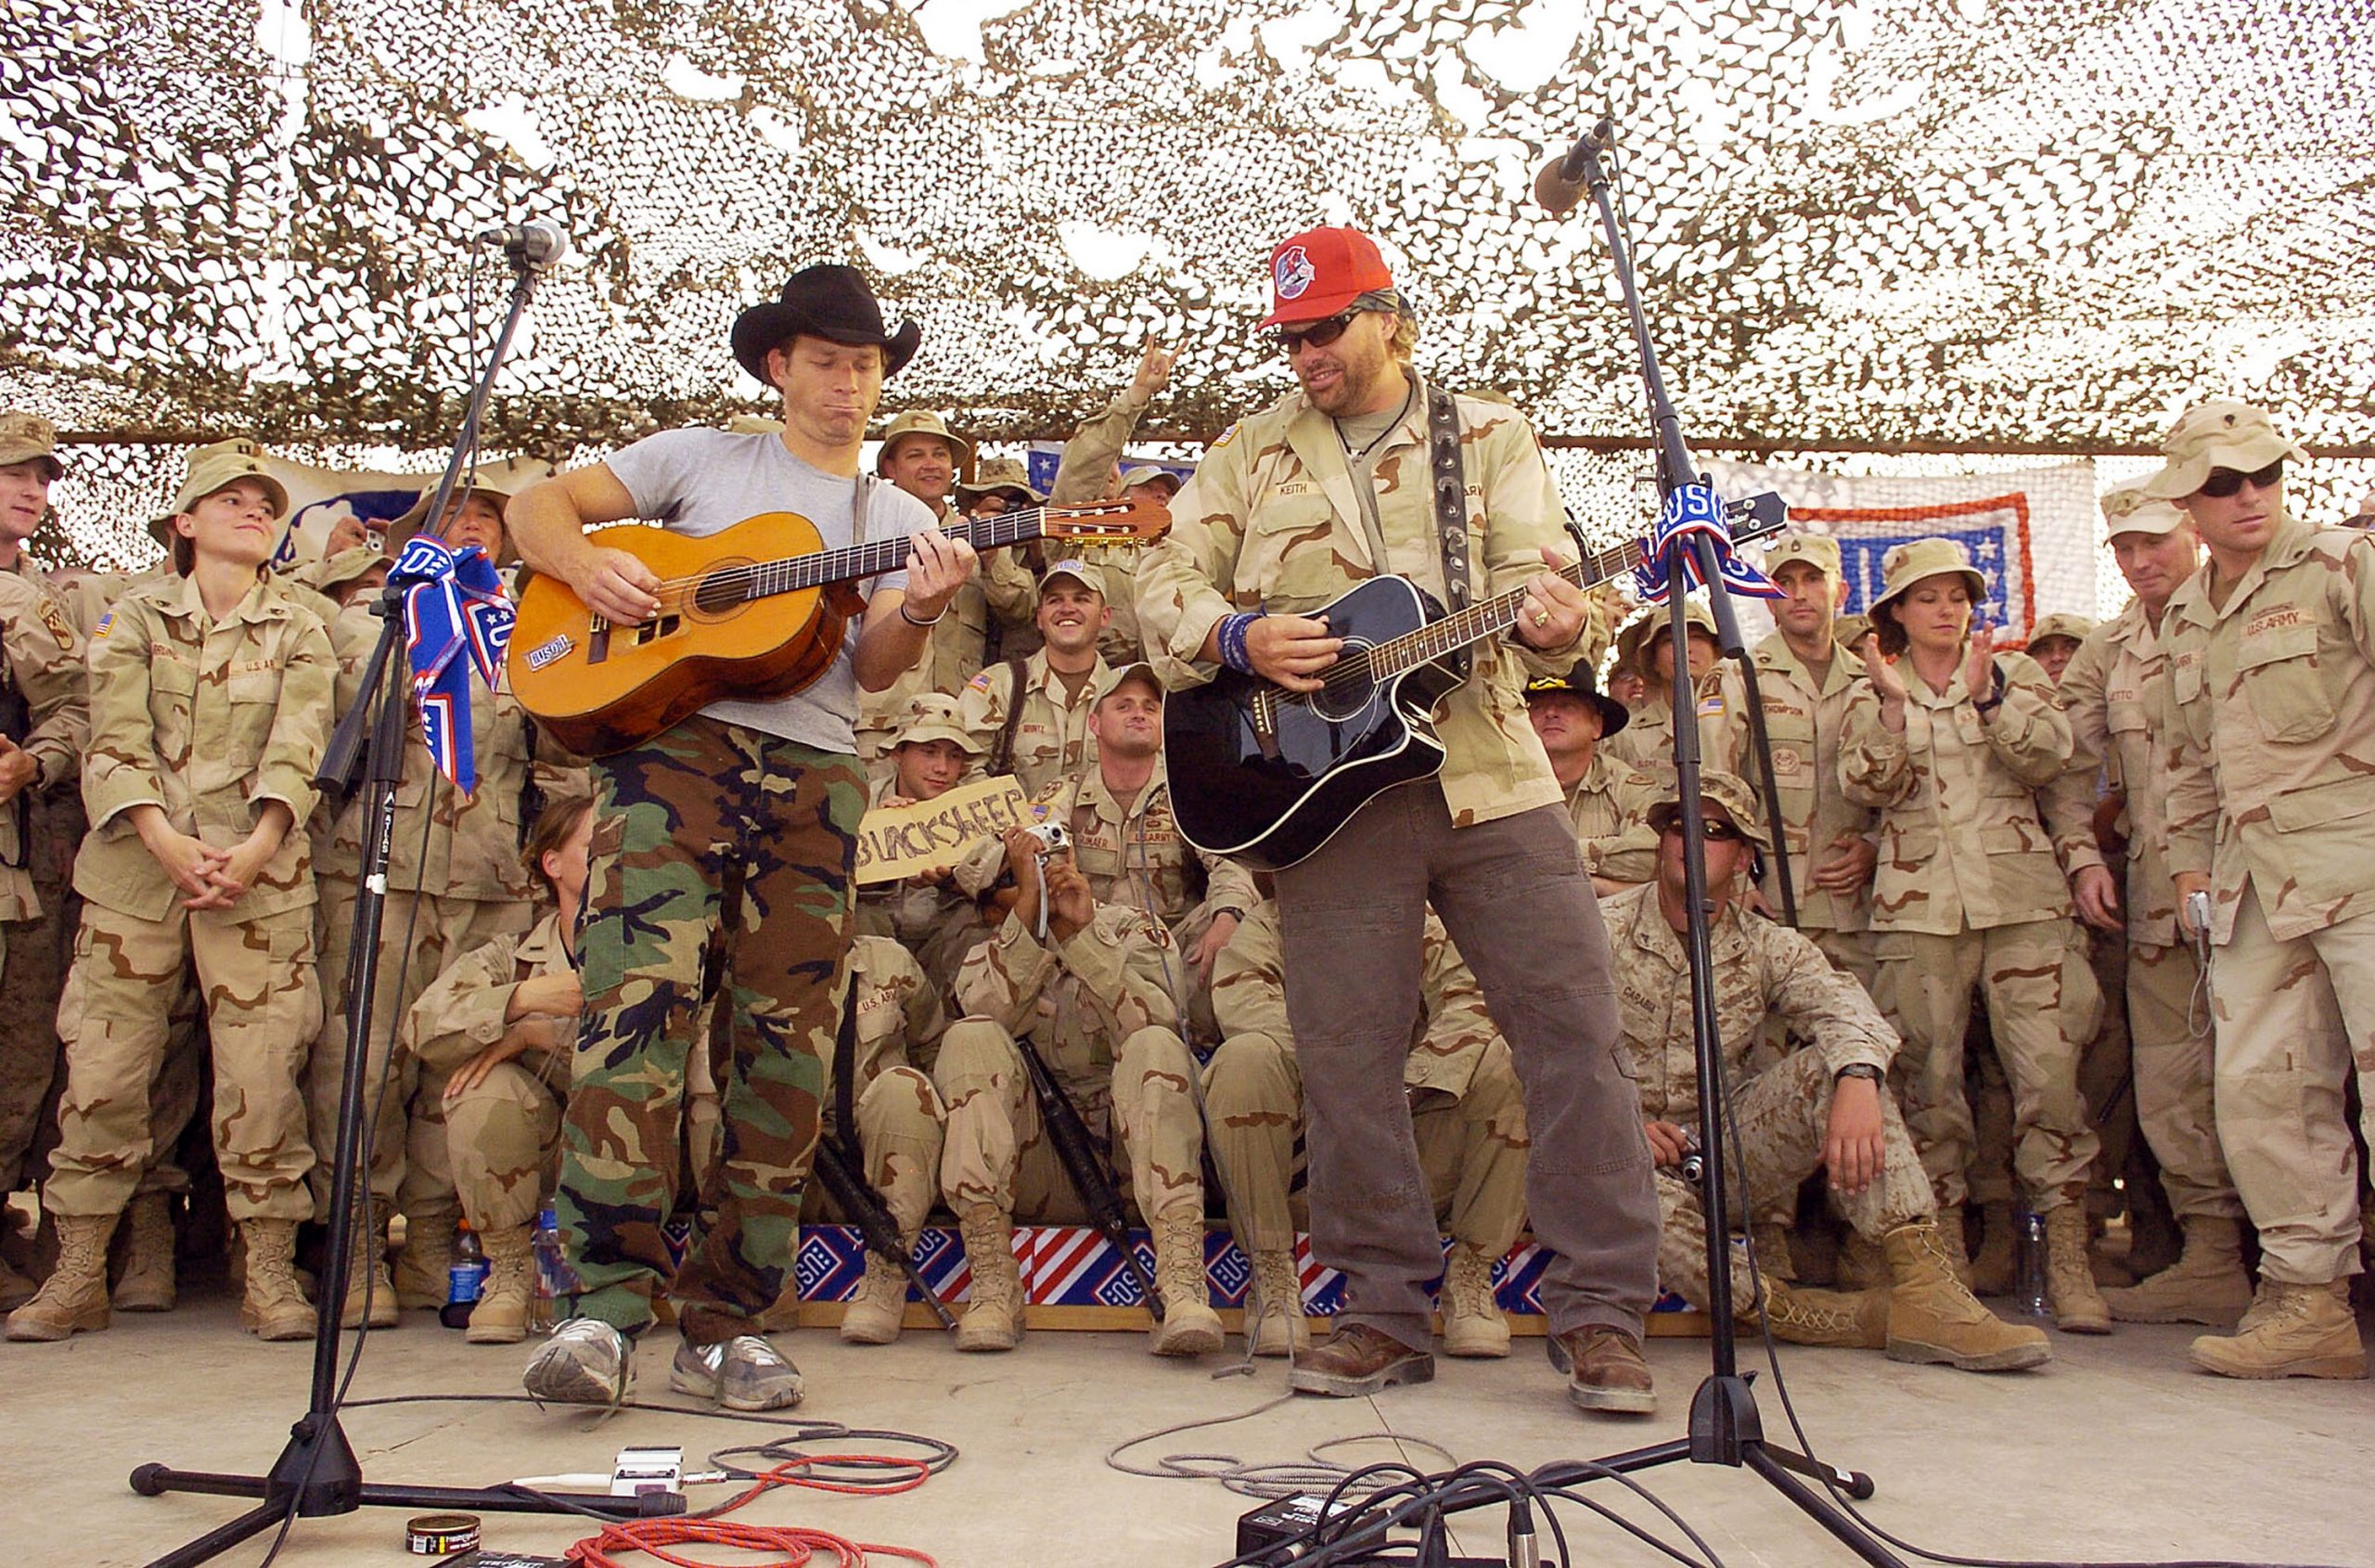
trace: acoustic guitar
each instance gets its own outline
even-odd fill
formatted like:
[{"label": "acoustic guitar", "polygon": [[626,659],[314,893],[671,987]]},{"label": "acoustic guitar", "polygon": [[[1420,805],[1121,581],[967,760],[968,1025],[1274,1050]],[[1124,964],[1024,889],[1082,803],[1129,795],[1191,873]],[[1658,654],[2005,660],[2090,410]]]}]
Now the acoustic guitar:
[{"label": "acoustic guitar", "polygon": [[[1199,850],[1276,871],[1314,854],[1369,800],[1389,788],[1438,772],[1446,752],[1431,715],[1461,681],[1443,660],[1467,645],[1508,631],[1516,622],[1525,591],[1517,589],[1451,614],[1408,578],[1385,574],[1362,583],[1310,616],[1327,618],[1330,634],[1345,639],[1336,662],[1319,675],[1323,688],[1306,695],[1224,667],[1211,683],[1170,693],[1163,707],[1164,750],[1173,806],[1180,832]],[[1630,571],[1641,559],[1638,541],[1594,553],[1559,574],[1586,589]],[[1736,544],[1763,538],[1786,527],[1786,508],[1769,493],[1731,506]]]},{"label": "acoustic guitar", "polygon": [[[792,512],[763,513],[712,535],[699,538],[634,522],[599,528],[587,535],[597,546],[623,549],[649,566],[661,579],[659,613],[639,624],[620,624],[590,610],[565,582],[539,573],[521,592],[507,663],[513,693],[560,742],[583,755],[605,755],[644,742],[712,702],[727,697],[760,700],[793,694],[820,677],[841,649],[848,620],[865,609],[855,583],[905,566],[911,548],[906,536],[828,550],[813,522]],[[1107,546],[1149,545],[1168,533],[1169,514],[1160,502],[1126,499],[1085,505],[1044,507],[948,525],[945,532],[983,550],[1043,538]]]}]

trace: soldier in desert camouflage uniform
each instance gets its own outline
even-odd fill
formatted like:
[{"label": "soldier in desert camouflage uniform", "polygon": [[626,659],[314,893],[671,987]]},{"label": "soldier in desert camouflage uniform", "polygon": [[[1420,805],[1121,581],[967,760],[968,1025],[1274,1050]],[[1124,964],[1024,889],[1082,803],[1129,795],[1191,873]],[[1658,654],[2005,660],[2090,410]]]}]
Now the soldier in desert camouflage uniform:
[{"label": "soldier in desert camouflage uniform", "polygon": [[[1997,1322],[1956,1279],[1927,1178],[1883,1076],[1897,1042],[1868,996],[1804,937],[1736,905],[1752,849],[1769,847],[1750,790],[1733,775],[1702,775],[1705,865],[1716,1022],[1738,1136],[1738,1168],[1752,1222],[1787,1216],[1802,1180],[1822,1170],[1853,1227],[1883,1250],[1894,1288],[1853,1297],[1790,1286],[1778,1227],[1760,1225],[1762,1280],[1749,1273],[1744,1253],[1732,1253],[1735,1312],[1752,1320],[1761,1296],[1776,1337],[1804,1343],[1886,1348],[1893,1358],[1991,1371],[2034,1366],[2052,1358],[2043,1333]],[[1608,899],[1605,907],[1618,964],[1624,1048],[1640,1092],[1645,1130],[1659,1166],[1662,1282],[1693,1300],[1707,1300],[1707,1225],[1699,1191],[1678,1170],[1695,1138],[1701,1110],[1689,962],[1684,949],[1686,894],[1679,801],[1670,790],[1651,817],[1661,836],[1657,881]],[[1803,1046],[1761,1073],[1750,1070],[1777,1016]]]},{"label": "soldier in desert camouflage uniform", "polygon": [[2104,1292],[2114,1318],[2231,1324],[2249,1305],[2253,1289],[2241,1261],[2242,1206],[2218,1140],[2213,1108],[2212,1034],[2208,1009],[2196,1003],[2202,973],[2191,945],[2180,937],[2167,858],[2165,740],[2152,726],[2152,692],[2166,676],[2166,648],[2161,636],[2171,598],[2198,567],[2202,549],[2191,522],[2175,506],[2128,486],[2103,498],[2110,546],[2136,597],[2125,610],[2089,634],[2063,674],[2059,691],[2077,748],[2071,777],[2101,765],[2113,778],[2114,794],[2098,804],[2085,798],[2092,791],[2055,791],[2047,802],[2058,810],[2090,809],[2099,829],[2109,810],[2113,831],[2125,845],[2124,886],[2102,859],[2072,866],[2073,887],[2081,915],[2102,929],[2124,932],[2127,952],[2125,988],[2137,1118],[2159,1164],[2161,1187],[2184,1234],[2184,1252],[2170,1267],[2132,1288]]},{"label": "soldier in desert camouflage uniform", "polygon": [[1661,778],[1674,770],[1672,694],[1676,678],[1689,683],[1698,700],[1702,730],[1713,727],[1719,715],[1715,666],[1720,656],[1716,630],[1711,612],[1695,598],[1687,603],[1688,659],[1678,678],[1673,655],[1670,619],[1664,607],[1651,607],[1624,627],[1616,638],[1617,659],[1645,681],[1645,695],[1621,735],[1609,747],[1615,760]]},{"label": "soldier in desert camouflage uniform", "polygon": [[[1081,1216],[1080,1201],[1046,1135],[1015,1035],[1028,1035],[1069,1096],[1153,1234],[1157,1280],[1169,1304],[1149,1343],[1157,1356],[1190,1356],[1219,1349],[1223,1330],[1209,1303],[1203,1267],[1202,1128],[1194,1096],[1196,1064],[1177,1029],[1178,1011],[1165,967],[1179,962],[1164,928],[1138,907],[1097,902],[1068,850],[1042,859],[1033,838],[1017,829],[1002,845],[1019,892],[997,932],[967,960],[956,989],[965,1015],[944,1035],[933,1077],[948,1112],[941,1191],[958,1219],[972,1273],[971,1299],[956,1335],[960,1351],[1001,1351],[1019,1343],[1023,1307],[1010,1230],[1014,1217]],[[1044,907],[1046,935],[1036,934]]]},{"label": "soldier in desert camouflage uniform", "polygon": [[85,904],[74,966],[85,1013],[72,1047],[45,1206],[58,1215],[60,1263],[40,1294],[8,1317],[10,1338],[53,1340],[107,1326],[106,1245],[150,1154],[150,1091],[184,964],[194,960],[203,989],[216,1074],[214,1136],[230,1206],[247,1246],[243,1324],[266,1339],[310,1339],[313,1316],[291,1269],[296,1223],[311,1211],[303,1182],[313,1164],[299,1077],[304,1042],[317,1025],[310,843],[301,826],[314,801],[313,775],[327,745],[334,670],[327,637],[317,618],[284,597],[265,568],[287,497],[252,448],[201,448],[173,509],[178,580],[133,591],[98,625],[89,655],[93,726],[83,791],[93,827],[74,872]]},{"label": "soldier in desert camouflage uniform", "polygon": [[[1012,774],[1033,797],[1080,775],[1095,763],[1095,740],[1088,731],[1088,714],[1098,688],[1110,669],[1096,647],[1109,613],[1103,570],[1075,558],[1052,564],[1040,585],[1036,623],[1045,644],[1031,655],[981,670],[959,694],[960,720],[971,734],[985,774]],[[1018,689],[1021,693],[1020,716],[1011,716]]]},{"label": "soldier in desert camouflage uniform", "polygon": [[1604,896],[1648,880],[1654,868],[1655,836],[1647,828],[1646,812],[1659,790],[1654,777],[1618,761],[1603,742],[1626,728],[1630,717],[1622,704],[1598,691],[1588,662],[1580,662],[1566,674],[1534,676],[1525,687],[1528,716],[1566,798],[1570,822],[1596,892]]},{"label": "soldier in desert camouflage uniform", "polygon": [[[956,885],[953,868],[929,868],[901,880],[867,885],[859,893],[855,928],[860,934],[894,938],[921,964],[938,997],[949,998],[962,959],[991,933],[971,893]],[[892,773],[869,788],[870,808],[934,800],[957,784],[981,753],[979,744],[961,722],[955,698],[935,692],[916,697],[887,756]]]},{"label": "soldier in desert camouflage uniform", "polygon": [[1986,585],[1958,542],[1928,538],[1895,546],[1883,559],[1884,590],[1871,607],[1876,634],[1862,646],[1868,681],[1851,695],[1840,765],[1844,793],[1881,811],[1881,835],[1874,892],[1875,997],[1905,1042],[1897,1065],[1906,1120],[1937,1190],[1941,1230],[1963,1271],[1961,1214],[1974,1135],[1964,1086],[1963,1047],[1974,988],[1984,988],[1994,1040],[2014,1087],[2017,1172],[2032,1207],[2044,1215],[2048,1245],[2047,1292],[2058,1325],[2067,1331],[2108,1332],[2111,1319],[2093,1283],[2086,1250],[2086,1187],[2098,1145],[2077,1082],[2077,1065],[2097,1022],[2098,998],[2054,845],[2041,816],[2035,791],[2059,778],[2071,754],[2070,730],[2041,669],[2022,654],[1996,654],[1990,627],[1971,624]]},{"label": "soldier in desert camouflage uniform", "polygon": [[[477,784],[467,795],[437,769],[416,715],[408,721],[393,822],[366,1083],[388,1087],[372,1104],[368,1229],[353,1254],[343,1326],[369,1320],[375,1329],[395,1325],[399,1307],[434,1308],[446,1300],[448,1263],[460,1207],[448,1179],[442,1082],[423,1078],[417,1060],[396,1047],[403,1012],[451,962],[501,936],[520,936],[533,922],[532,881],[520,855],[536,735],[507,682],[475,689],[469,708]],[[365,792],[358,790],[337,815],[320,860],[323,1026],[312,1044],[307,1086],[316,1148],[333,1148],[346,1052],[346,989],[363,849]],[[481,487],[459,493],[432,533],[456,550],[475,545],[493,559],[506,551],[502,515],[509,496]],[[332,634],[346,665],[359,670],[379,627],[366,600],[341,610]],[[385,1220],[398,1208],[406,1215],[407,1240],[397,1278],[389,1273],[384,1246]],[[422,526],[424,504],[390,529],[391,546],[397,549]],[[328,1204],[327,1166],[315,1174],[317,1212]]]},{"label": "soldier in desert camouflage uniform", "polygon": [[[1176,476],[1150,464],[1123,469],[1124,450],[1148,405],[1167,388],[1178,352],[1150,335],[1144,346],[1131,382],[1100,411],[1083,421],[1066,443],[1048,496],[1052,504],[1074,504],[1141,496],[1167,503],[1181,488]],[[1089,545],[1081,549],[1081,558],[1102,569],[1110,593],[1110,623],[1099,638],[1100,652],[1110,663],[1126,663],[1144,658],[1137,624],[1135,585],[1139,552],[1128,546]]]},{"label": "soldier in desert camouflage uniform", "polygon": [[2366,1357],[2347,1299],[2348,1277],[2362,1270],[2359,1162],[2344,1112],[2345,1084],[2356,1075],[2364,1131],[2375,1121],[2375,542],[2357,530],[2316,530],[2289,514],[2283,497],[2284,463],[2306,457],[2257,407],[2215,402],[2187,411],[2163,441],[2167,462],[2144,488],[2187,512],[2211,559],[2174,592],[2161,627],[2168,671],[2153,730],[2165,738],[2167,857],[2186,936],[2197,930],[2183,909],[2188,893],[2210,893],[2216,1132],[2262,1247],[2259,1296],[2232,1337],[2203,1336],[2191,1346],[2195,1365],[2227,1376],[2364,1378]]},{"label": "soldier in desert camouflage uniform", "polygon": [[[1507,1047],[1485,1011],[1482,990],[1431,915],[1425,930],[1421,1009],[1413,1019],[1413,1046],[1405,1073],[1411,1127],[1436,1213],[1453,1240],[1438,1302],[1445,1351],[1457,1356],[1503,1356],[1509,1351],[1509,1327],[1494,1296],[1493,1272],[1523,1228],[1526,1137],[1521,1089]],[[1249,1320],[1247,1336],[1254,1356],[1285,1356],[1308,1338],[1292,1251],[1300,1197],[1303,1094],[1284,999],[1283,953],[1275,902],[1256,905],[1218,959],[1213,1000],[1225,1038],[1204,1070],[1205,1110],[1217,1165],[1230,1176],[1245,1231],[1237,1240],[1253,1264],[1261,1315]]]}]

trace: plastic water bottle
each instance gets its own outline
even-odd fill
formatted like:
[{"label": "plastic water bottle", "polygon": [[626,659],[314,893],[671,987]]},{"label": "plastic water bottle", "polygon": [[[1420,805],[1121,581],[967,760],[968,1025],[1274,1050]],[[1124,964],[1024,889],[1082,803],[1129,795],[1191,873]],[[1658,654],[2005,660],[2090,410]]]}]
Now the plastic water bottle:
[{"label": "plastic water bottle", "polygon": [[467,1329],[471,1312],[483,1292],[489,1267],[481,1240],[467,1220],[459,1222],[449,1267],[449,1299],[440,1313],[441,1322],[449,1329]]},{"label": "plastic water bottle", "polygon": [[2023,1204],[2017,1210],[2019,1222],[2017,1256],[2016,1297],[2022,1311],[2033,1317],[2048,1316],[2045,1222],[2042,1215]]},{"label": "plastic water bottle", "polygon": [[557,1304],[560,1298],[575,1294],[578,1283],[569,1264],[558,1235],[556,1211],[548,1206],[540,1212],[532,1240],[532,1251],[537,1266],[530,1327],[539,1331],[549,1330],[557,1320]]}]

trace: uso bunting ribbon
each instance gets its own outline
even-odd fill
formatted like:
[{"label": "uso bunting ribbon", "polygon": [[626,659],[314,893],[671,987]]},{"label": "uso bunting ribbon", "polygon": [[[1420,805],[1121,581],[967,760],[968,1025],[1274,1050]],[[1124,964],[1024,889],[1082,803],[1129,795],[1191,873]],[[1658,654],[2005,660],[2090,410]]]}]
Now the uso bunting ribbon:
[{"label": "uso bunting ribbon", "polygon": [[[1758,568],[1734,555],[1723,501],[1704,483],[1677,486],[1664,497],[1655,535],[1641,540],[1642,560],[1633,573],[1639,598],[1645,603],[1663,603],[1670,589],[1668,549],[1676,538],[1694,533],[1705,534],[1712,541],[1726,590],[1731,594],[1767,598],[1784,598],[1781,590]],[[1695,553],[1684,554],[1685,593],[1703,585]]]},{"label": "uso bunting ribbon", "polygon": [[405,543],[391,576],[403,589],[407,656],[426,742],[437,770],[467,794],[476,782],[470,717],[469,678],[472,668],[491,691],[495,687],[516,614],[494,566],[476,546],[457,554],[432,537],[418,533]]}]

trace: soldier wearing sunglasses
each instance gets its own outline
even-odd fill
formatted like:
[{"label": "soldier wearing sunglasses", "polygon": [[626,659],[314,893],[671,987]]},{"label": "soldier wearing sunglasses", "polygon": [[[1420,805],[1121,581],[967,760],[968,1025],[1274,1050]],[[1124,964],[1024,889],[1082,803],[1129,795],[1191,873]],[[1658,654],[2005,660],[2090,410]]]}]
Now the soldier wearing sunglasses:
[{"label": "soldier wearing sunglasses", "polygon": [[2207,893],[2215,1124],[2233,1177],[2263,1245],[2257,1295],[2236,1333],[2194,1340],[2193,1363],[2213,1373],[2243,1378],[2364,1378],[2367,1361],[2348,1301],[2348,1277],[2361,1272],[2358,1159],[2344,1109],[2347,1080],[2356,1071],[2369,1125],[2375,1126],[2375,1057],[2353,1061],[2352,1042],[2375,1038],[2375,546],[2362,533],[2313,528],[2284,507],[2284,464],[2307,458],[2262,409],[2220,401],[2188,410],[2164,439],[2165,466],[2144,487],[2186,512],[2208,550],[2209,563],[2175,590],[2163,624],[2169,676],[2159,693],[2168,745],[2167,855],[2186,935],[2200,930],[2188,895]]}]

